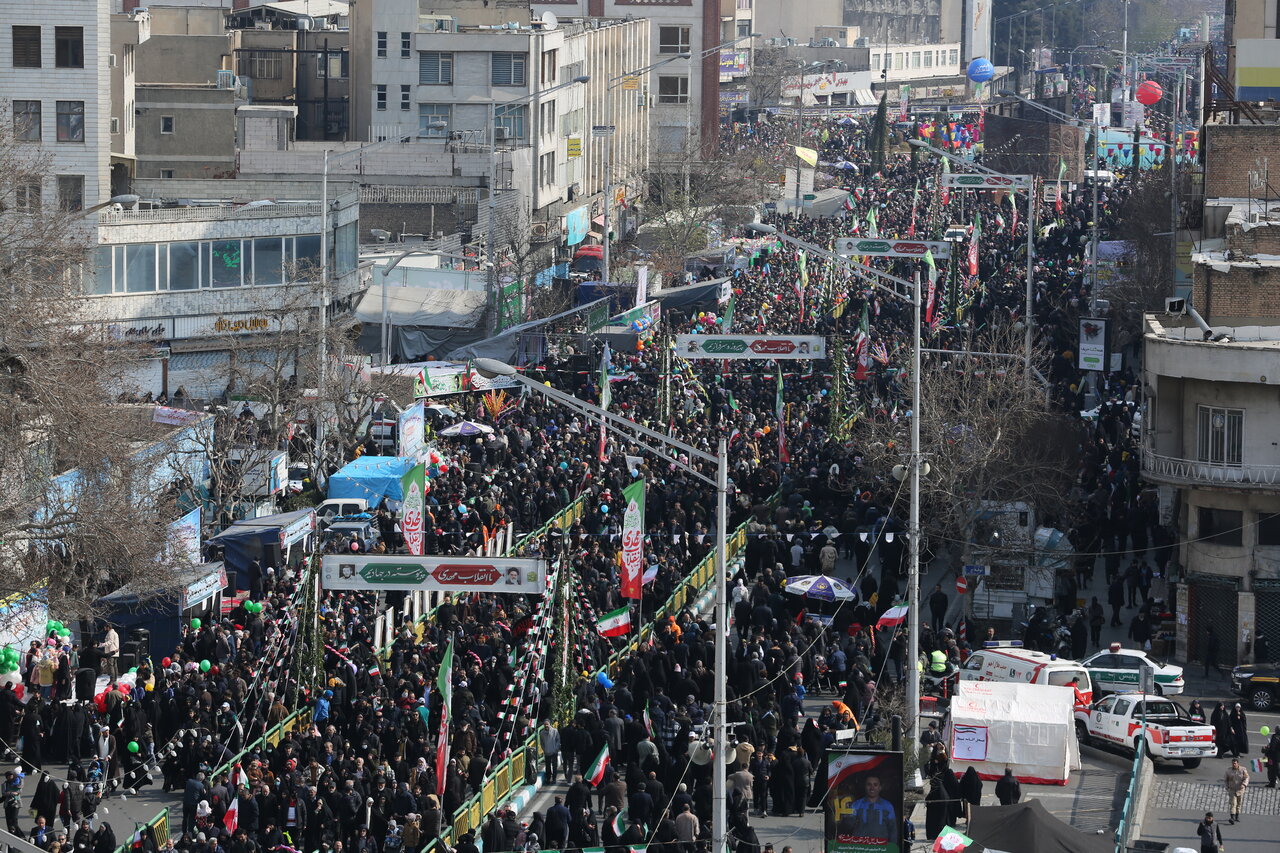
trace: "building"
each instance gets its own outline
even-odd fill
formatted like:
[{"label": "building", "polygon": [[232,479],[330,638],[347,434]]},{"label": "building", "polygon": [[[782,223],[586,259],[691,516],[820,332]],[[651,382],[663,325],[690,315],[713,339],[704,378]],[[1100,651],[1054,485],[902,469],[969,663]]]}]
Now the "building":
[{"label": "building", "polygon": [[8,26],[0,39],[0,100],[18,140],[38,146],[41,155],[48,158],[49,174],[43,186],[25,185],[17,188],[16,207],[55,202],[72,210],[95,205],[110,198],[111,133],[113,56],[111,50],[109,6],[100,0],[33,0],[7,7]]},{"label": "building", "polygon": [[[1275,0],[1230,0],[1225,5],[1223,33],[1227,56],[1227,78],[1237,90],[1236,95],[1240,100],[1258,101],[1276,98],[1279,87],[1268,85],[1280,60],[1275,57],[1280,45],[1275,42],[1280,36],[1280,9]],[[1253,89],[1269,89],[1273,91],[1249,92]]]},{"label": "building", "polygon": [[960,63],[965,66],[974,58],[991,55],[994,0],[847,0],[843,23],[848,26],[857,26],[868,45],[894,50],[895,45],[939,45],[959,43]]},{"label": "building", "polygon": [[1205,239],[1192,257],[1194,274],[1190,316],[1147,315],[1143,342],[1147,404],[1143,427],[1142,477],[1175,490],[1174,510],[1181,541],[1175,574],[1178,621],[1178,656],[1202,661],[1209,627],[1214,630],[1220,644],[1219,663],[1248,662],[1254,636],[1280,637],[1280,450],[1274,441],[1280,414],[1280,259],[1280,205],[1247,199],[1217,199],[1205,203]]},{"label": "building", "polygon": [[[171,395],[181,386],[189,398],[210,399],[225,393],[238,364],[249,352],[256,359],[298,327],[311,322],[321,296],[318,284],[321,250],[321,210],[317,184],[272,185],[260,182],[163,180],[137,183],[140,192],[161,190],[201,201],[129,210],[103,210],[99,216],[93,267],[81,313],[87,326],[101,326],[108,335],[124,340],[155,345],[155,357],[135,382],[140,390]],[[328,311],[334,316],[348,310],[366,283],[358,269],[358,194],[350,187],[330,194]]]},{"label": "building", "polygon": [[787,39],[796,44],[806,44],[813,40],[821,43],[826,38],[845,43],[849,36],[847,32],[842,34],[833,30],[845,28],[844,0],[807,0],[803,4],[788,0],[748,0],[744,3],[737,0],[724,0],[721,13],[729,16],[731,5],[736,20],[741,22],[744,17],[749,21],[749,27],[744,27],[739,23],[735,35],[746,35],[754,32],[764,39]]}]

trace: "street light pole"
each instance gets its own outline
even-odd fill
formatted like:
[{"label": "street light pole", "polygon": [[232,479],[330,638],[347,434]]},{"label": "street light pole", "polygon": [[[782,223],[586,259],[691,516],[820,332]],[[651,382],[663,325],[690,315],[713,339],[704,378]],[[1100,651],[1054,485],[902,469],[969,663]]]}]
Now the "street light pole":
[{"label": "street light pole", "polygon": [[919,644],[920,564],[920,499],[921,345],[921,279],[918,267],[913,275],[913,330],[910,477],[910,497],[908,542],[910,559],[908,585],[908,619],[907,730],[913,737],[920,708],[920,653]]}]

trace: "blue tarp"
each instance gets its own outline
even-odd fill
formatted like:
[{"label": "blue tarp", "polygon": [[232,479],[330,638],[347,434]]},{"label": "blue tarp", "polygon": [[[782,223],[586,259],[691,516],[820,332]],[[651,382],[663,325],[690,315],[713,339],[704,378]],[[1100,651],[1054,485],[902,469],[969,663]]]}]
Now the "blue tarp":
[{"label": "blue tarp", "polygon": [[367,500],[371,508],[376,506],[383,497],[393,501],[402,501],[401,479],[413,466],[413,461],[407,458],[383,456],[364,456],[349,463],[329,478],[328,498],[355,498]]}]

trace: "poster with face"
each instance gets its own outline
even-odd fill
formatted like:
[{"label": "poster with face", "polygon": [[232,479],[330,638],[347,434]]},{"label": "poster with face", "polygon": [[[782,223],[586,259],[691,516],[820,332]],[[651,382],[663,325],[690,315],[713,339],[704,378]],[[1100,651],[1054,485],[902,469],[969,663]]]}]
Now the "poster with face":
[{"label": "poster with face", "polygon": [[901,853],[903,786],[903,753],[865,750],[828,752],[828,792],[825,817],[825,850],[829,853]]}]

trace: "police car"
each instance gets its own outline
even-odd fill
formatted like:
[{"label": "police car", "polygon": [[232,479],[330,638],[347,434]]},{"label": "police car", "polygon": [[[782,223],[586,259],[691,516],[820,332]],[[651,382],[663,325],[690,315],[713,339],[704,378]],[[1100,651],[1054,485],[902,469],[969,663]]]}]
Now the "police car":
[{"label": "police car", "polygon": [[1108,649],[1094,654],[1080,663],[1090,673],[1096,693],[1122,692],[1138,690],[1140,685],[1140,667],[1145,666],[1153,667],[1155,675],[1155,692],[1160,695],[1181,695],[1185,687],[1182,668],[1154,660],[1143,650],[1122,648],[1119,643],[1112,643]]}]

